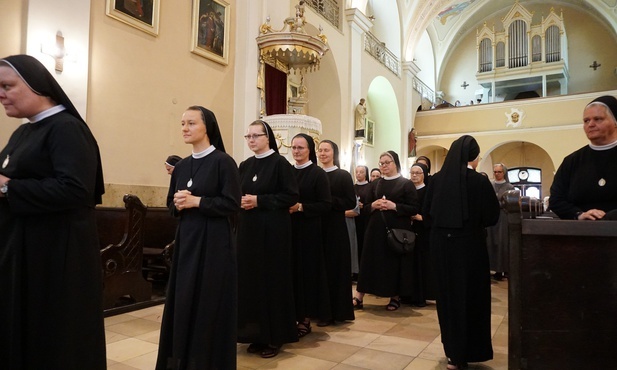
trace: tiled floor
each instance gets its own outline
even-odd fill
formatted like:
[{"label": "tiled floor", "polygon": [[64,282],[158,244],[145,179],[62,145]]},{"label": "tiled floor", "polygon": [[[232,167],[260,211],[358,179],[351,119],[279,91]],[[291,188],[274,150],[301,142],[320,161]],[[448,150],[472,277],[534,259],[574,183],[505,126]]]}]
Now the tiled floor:
[{"label": "tiled floor", "polygon": [[[294,370],[313,369],[334,369],[338,370],[369,369],[441,370],[446,368],[445,357],[440,339],[436,309],[434,303],[422,308],[414,308],[405,305],[395,312],[389,312],[384,309],[389,299],[365,295],[364,310],[356,311],[356,321],[322,328],[313,325],[313,332],[297,343],[285,345],[279,355],[268,360],[246,352],[247,345],[238,345],[238,369],[290,369]],[[108,370],[154,369],[163,305],[106,318],[105,323],[106,327]],[[507,281],[492,282],[492,323],[494,360],[479,364],[470,364],[470,369],[507,369]]]}]

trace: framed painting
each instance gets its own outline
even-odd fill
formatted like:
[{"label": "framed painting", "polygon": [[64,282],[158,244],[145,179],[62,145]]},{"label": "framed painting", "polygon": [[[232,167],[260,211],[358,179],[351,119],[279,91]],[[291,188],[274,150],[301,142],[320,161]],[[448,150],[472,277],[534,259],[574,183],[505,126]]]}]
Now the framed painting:
[{"label": "framed painting", "polygon": [[154,36],[158,36],[159,30],[159,18],[160,0],[106,0],[106,14],[110,17],[129,25]]},{"label": "framed painting", "polygon": [[222,0],[193,0],[192,29],[191,52],[224,65],[228,65],[229,53],[229,39],[230,11],[229,4]]},{"label": "framed painting", "polygon": [[374,146],[375,134],[375,122],[369,119],[366,119],[366,135],[365,137],[366,139],[365,144],[369,146]]}]

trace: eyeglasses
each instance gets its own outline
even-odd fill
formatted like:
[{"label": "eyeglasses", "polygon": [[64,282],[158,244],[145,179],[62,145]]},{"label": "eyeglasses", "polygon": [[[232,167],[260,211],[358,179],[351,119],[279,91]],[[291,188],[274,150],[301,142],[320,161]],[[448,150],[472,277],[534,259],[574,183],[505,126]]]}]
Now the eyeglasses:
[{"label": "eyeglasses", "polygon": [[386,166],[394,162],[391,160],[389,161],[379,162],[379,164],[378,162],[379,166]]},{"label": "eyeglasses", "polygon": [[292,146],[291,149],[294,150],[302,151],[302,150],[306,149],[306,147],[300,146]]},{"label": "eyeglasses", "polygon": [[251,140],[256,140],[257,138],[262,136],[266,136],[268,134],[262,133],[264,134],[258,134],[244,135],[244,137],[247,141],[253,139]]},{"label": "eyeglasses", "polygon": [[409,173],[412,175],[423,175],[423,172],[422,171],[418,172],[412,171]]}]

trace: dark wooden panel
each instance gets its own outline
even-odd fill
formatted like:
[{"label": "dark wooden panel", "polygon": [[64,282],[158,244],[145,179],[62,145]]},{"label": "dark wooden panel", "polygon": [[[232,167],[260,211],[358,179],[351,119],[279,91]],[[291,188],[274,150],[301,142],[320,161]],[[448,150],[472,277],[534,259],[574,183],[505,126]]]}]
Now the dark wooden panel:
[{"label": "dark wooden panel", "polygon": [[510,225],[511,267],[509,286],[509,369],[585,369],[616,368],[614,359],[617,348],[617,221],[576,221],[533,219],[520,220],[520,214],[509,214]]}]

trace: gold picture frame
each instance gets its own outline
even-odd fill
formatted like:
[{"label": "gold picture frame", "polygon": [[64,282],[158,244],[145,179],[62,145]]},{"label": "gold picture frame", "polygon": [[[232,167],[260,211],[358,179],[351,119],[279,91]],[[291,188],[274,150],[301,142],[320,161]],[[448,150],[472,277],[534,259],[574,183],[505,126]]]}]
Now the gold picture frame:
[{"label": "gold picture frame", "polygon": [[191,52],[224,65],[229,65],[229,45],[230,5],[223,0],[193,0],[192,25]]},{"label": "gold picture frame", "polygon": [[158,36],[159,30],[159,20],[160,0],[145,0],[141,1],[129,0],[106,0],[106,15],[151,35]]},{"label": "gold picture frame", "polygon": [[374,146],[375,136],[375,122],[369,119],[366,119],[366,132],[365,141],[366,145],[370,146]]}]

